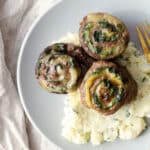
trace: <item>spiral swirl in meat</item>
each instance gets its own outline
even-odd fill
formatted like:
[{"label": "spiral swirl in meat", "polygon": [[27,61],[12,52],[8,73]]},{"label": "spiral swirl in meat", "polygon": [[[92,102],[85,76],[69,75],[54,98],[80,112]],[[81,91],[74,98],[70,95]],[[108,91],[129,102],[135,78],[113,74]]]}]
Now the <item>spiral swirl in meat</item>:
[{"label": "spiral swirl in meat", "polygon": [[[72,90],[76,87],[78,79],[79,79],[80,75],[81,69],[76,59],[67,54],[67,44],[60,43],[56,43],[46,48],[42,53],[39,58],[36,66],[35,73],[38,80],[41,86],[46,89],[50,92],[55,93],[66,93]],[[73,47],[75,49],[76,47],[72,45],[72,49]]]},{"label": "spiral swirl in meat", "polygon": [[105,115],[109,115],[114,113],[124,104],[128,103],[136,96],[137,92],[137,87],[136,83],[126,69],[113,63],[109,62],[101,61],[97,61],[99,62],[94,62],[93,64],[86,74],[81,84],[80,88],[81,100],[85,106],[96,110],[100,112]]},{"label": "spiral swirl in meat", "polygon": [[129,41],[129,33],[124,23],[117,18],[109,14],[103,13],[92,13],[94,14],[90,14],[84,17],[82,22],[81,22],[79,34],[80,40],[80,42],[86,53],[92,57],[98,60],[106,60],[114,58],[120,55],[125,49]]}]

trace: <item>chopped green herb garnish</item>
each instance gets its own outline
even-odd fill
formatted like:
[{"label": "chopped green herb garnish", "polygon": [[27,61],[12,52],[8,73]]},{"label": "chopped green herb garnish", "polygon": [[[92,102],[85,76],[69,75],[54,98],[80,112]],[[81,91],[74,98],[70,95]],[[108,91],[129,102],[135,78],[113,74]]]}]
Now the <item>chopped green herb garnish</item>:
[{"label": "chopped green herb garnish", "polygon": [[56,48],[60,50],[61,51],[63,51],[65,48],[64,44],[56,44]]},{"label": "chopped green herb garnish", "polygon": [[93,25],[91,23],[87,23],[89,24],[85,25],[84,30],[89,30]]},{"label": "chopped green herb garnish", "polygon": [[111,30],[112,32],[116,32],[117,31],[115,26],[114,25],[109,23],[110,22],[102,21],[98,23],[100,24],[99,25],[103,28],[107,28]]},{"label": "chopped green herb garnish", "polygon": [[103,81],[106,87],[109,88],[113,86],[111,83],[108,79],[104,79]]},{"label": "chopped green herb garnish", "polygon": [[124,89],[123,88],[119,88],[118,90],[118,94],[116,96],[116,101],[119,102],[120,102],[124,94]]},{"label": "chopped green herb garnish", "polygon": [[94,36],[95,41],[98,42],[110,42],[111,41],[112,42],[117,40],[117,36],[118,35],[114,34],[110,37],[105,34],[107,33],[102,33],[102,31],[95,31],[93,36]]},{"label": "chopped green herb garnish", "polygon": [[109,71],[116,74],[117,72],[116,68],[114,67],[109,67]]},{"label": "chopped green herb garnish", "polygon": [[93,93],[93,96],[94,102],[97,106],[97,107],[101,108],[102,107],[99,99],[96,93]]},{"label": "chopped green herb garnish", "polygon": [[75,64],[74,59],[71,59],[69,62],[70,67],[74,67]]},{"label": "chopped green herb garnish", "polygon": [[61,89],[60,87],[60,91],[62,91],[62,92],[66,91],[67,88],[66,87],[62,87]]},{"label": "chopped green herb garnish", "polygon": [[98,74],[105,70],[107,68],[105,67],[103,68],[98,68],[91,74]]},{"label": "chopped green herb garnish", "polygon": [[112,38],[107,36],[106,38],[107,39],[105,40],[109,42],[111,39]]},{"label": "chopped green herb garnish", "polygon": [[108,22],[99,22],[99,25],[103,28],[107,28],[109,26]]},{"label": "chopped green herb garnish", "polygon": [[111,42],[113,42],[117,40],[117,38],[116,34],[115,34],[111,36]]},{"label": "chopped green herb garnish", "polygon": [[112,119],[115,121],[119,121],[120,120],[116,118]]},{"label": "chopped green herb garnish", "polygon": [[130,117],[131,113],[130,114],[129,110],[126,110],[126,117]]},{"label": "chopped green herb garnish", "polygon": [[144,82],[148,79],[146,77],[143,77],[142,82]]},{"label": "chopped green herb garnish", "polygon": [[113,88],[111,88],[113,96],[114,95],[116,95],[117,94],[119,89],[118,88],[117,86],[113,86]]},{"label": "chopped green herb garnish", "polygon": [[121,58],[125,61],[128,61],[130,59],[127,57],[123,57]]},{"label": "chopped green herb garnish", "polygon": [[110,56],[112,53],[112,51],[109,51],[103,50],[102,55],[105,56]]},{"label": "chopped green herb garnish", "polygon": [[116,95],[116,100],[118,103],[121,99],[122,98],[121,95],[117,94],[119,95]]},{"label": "chopped green herb garnish", "polygon": [[77,109],[72,109],[74,113],[75,112],[77,114],[79,114],[79,111],[75,110]]},{"label": "chopped green herb garnish", "polygon": [[94,34],[94,38],[96,42],[104,41],[105,39],[105,38],[102,33],[102,31],[95,31]]},{"label": "chopped green herb garnish", "polygon": [[39,70],[41,68],[42,62],[39,61],[37,64]]},{"label": "chopped green herb garnish", "polygon": [[95,53],[98,54],[100,54],[102,50],[102,47],[96,47],[95,49]]}]

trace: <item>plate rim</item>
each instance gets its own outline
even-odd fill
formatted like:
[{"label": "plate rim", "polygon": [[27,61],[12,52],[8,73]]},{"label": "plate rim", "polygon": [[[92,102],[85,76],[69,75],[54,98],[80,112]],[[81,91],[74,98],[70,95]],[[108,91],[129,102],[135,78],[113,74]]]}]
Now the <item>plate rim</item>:
[{"label": "plate rim", "polygon": [[31,123],[31,126],[32,124],[34,129],[35,127],[35,131],[36,129],[38,133],[50,142],[57,148],[62,149],[62,148],[49,138],[42,132],[38,126],[34,121],[31,116],[28,109],[27,108],[23,95],[21,79],[21,63],[23,55],[24,49],[25,51],[25,46],[29,37],[32,33],[32,32],[36,26],[45,15],[51,10],[64,1],[65,0],[56,0],[53,5],[54,6],[52,6],[46,10],[43,14],[35,19],[31,24],[28,30],[25,35],[20,48],[17,60],[16,74],[17,88],[18,93],[19,97],[23,110],[25,113],[25,114]]}]

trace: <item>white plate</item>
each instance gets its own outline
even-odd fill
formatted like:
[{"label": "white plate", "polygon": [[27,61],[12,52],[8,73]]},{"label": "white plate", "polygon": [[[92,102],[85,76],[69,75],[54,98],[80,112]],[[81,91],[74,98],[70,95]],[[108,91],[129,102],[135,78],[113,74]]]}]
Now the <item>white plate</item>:
[{"label": "white plate", "polygon": [[46,137],[62,148],[66,150],[128,150],[146,150],[150,149],[150,129],[148,129],[139,137],[133,140],[129,141],[124,141],[118,140],[112,143],[105,143],[99,146],[95,147],[89,144],[81,145],[76,145],[69,142],[64,139],[61,135],[61,123],[64,113],[63,114],[64,102],[65,96],[62,95],[50,94],[41,88],[37,82],[34,74],[35,64],[39,55],[41,51],[53,41],[57,40],[65,35],[69,32],[78,32],[79,26],[79,22],[81,21],[82,17],[91,12],[108,12],[116,16],[117,16],[123,20],[129,29],[131,36],[131,40],[137,43],[138,40],[135,31],[135,24],[142,22],[146,19],[150,19],[150,1],[146,0],[82,0],[65,0],[54,7],[36,23],[29,32],[23,44],[19,57],[17,74],[18,88],[22,103],[27,114],[31,121],[35,123],[38,128],[43,132]]}]

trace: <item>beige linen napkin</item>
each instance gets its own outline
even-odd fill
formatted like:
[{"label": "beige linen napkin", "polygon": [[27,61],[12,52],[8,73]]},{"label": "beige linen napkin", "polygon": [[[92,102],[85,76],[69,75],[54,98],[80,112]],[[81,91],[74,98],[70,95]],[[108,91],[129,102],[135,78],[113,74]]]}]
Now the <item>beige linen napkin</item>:
[{"label": "beige linen napkin", "polygon": [[58,150],[59,148],[57,147],[40,134],[36,129],[34,129],[26,117],[20,102],[16,88],[16,68],[18,52],[19,52],[22,41],[26,33],[33,22],[33,21],[39,17],[51,7],[59,1],[57,0],[0,0],[0,150],[27,150],[31,149],[32,150]]}]

